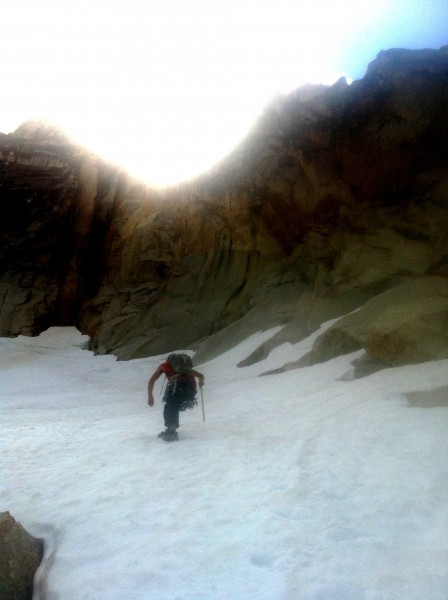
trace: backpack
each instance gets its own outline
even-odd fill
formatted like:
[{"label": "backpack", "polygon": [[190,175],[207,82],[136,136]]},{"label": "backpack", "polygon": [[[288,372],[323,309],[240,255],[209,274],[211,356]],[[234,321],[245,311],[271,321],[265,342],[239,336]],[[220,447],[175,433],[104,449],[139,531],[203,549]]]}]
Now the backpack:
[{"label": "backpack", "polygon": [[181,353],[173,353],[168,356],[168,361],[176,374],[187,374],[193,369],[193,365],[191,357],[189,355]]},{"label": "backpack", "polygon": [[194,377],[191,373],[193,366],[192,360],[189,355],[181,353],[174,353],[169,355],[167,360],[175,372],[175,376],[170,381],[167,385],[164,397],[164,401],[175,400],[180,411],[193,408],[197,405],[196,396],[196,382]]}]

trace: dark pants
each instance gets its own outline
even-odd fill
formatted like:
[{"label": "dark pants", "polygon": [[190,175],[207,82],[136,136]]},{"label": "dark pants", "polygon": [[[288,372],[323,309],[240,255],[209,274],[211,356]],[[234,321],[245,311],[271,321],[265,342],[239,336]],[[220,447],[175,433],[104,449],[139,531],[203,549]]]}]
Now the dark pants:
[{"label": "dark pants", "polygon": [[169,429],[177,429],[179,426],[179,402],[175,399],[171,399],[166,401],[163,412],[165,426]]},{"label": "dark pants", "polygon": [[166,427],[170,429],[177,429],[179,426],[179,411],[191,408],[196,404],[195,398],[196,392],[196,387],[194,377],[191,378],[179,377],[168,382],[164,396],[164,400],[165,404],[163,414]]}]

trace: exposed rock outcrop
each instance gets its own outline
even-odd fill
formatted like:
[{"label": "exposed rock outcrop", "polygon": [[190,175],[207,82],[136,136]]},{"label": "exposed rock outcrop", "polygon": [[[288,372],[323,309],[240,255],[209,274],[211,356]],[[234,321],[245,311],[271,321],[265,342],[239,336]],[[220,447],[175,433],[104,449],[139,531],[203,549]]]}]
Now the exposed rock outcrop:
[{"label": "exposed rock outcrop", "polygon": [[[284,328],[243,364],[261,359],[279,342],[296,342],[327,320],[358,309],[367,318],[373,305],[381,308],[361,333],[349,319],[318,340],[308,360],[320,360],[362,346],[372,358],[391,364],[447,356],[445,293],[416,302],[415,291],[448,279],[448,48],[436,50],[381,52],[362,80],[348,86],[345,81],[277,99],[267,110],[251,134],[232,155],[206,175],[190,183],[163,191],[152,190],[46,130],[23,130],[0,138],[0,335],[35,334],[51,325],[76,325],[91,337],[94,350],[127,358],[162,353],[180,347],[195,347],[197,362],[217,354],[251,332],[282,323]],[[393,303],[408,288],[410,302]]]},{"label": "exposed rock outcrop", "polygon": [[343,317],[318,337],[310,352],[297,362],[284,366],[288,368],[318,363],[363,348],[367,351],[370,360],[393,366],[402,364],[423,362],[447,356],[448,342],[448,279],[444,277],[429,277],[411,278],[404,282],[372,297],[359,309]]},{"label": "exposed rock outcrop", "polygon": [[0,600],[31,600],[33,595],[33,582],[36,571],[42,559],[43,553],[43,545],[42,541],[33,537],[7,512],[2,512],[0,516]]}]

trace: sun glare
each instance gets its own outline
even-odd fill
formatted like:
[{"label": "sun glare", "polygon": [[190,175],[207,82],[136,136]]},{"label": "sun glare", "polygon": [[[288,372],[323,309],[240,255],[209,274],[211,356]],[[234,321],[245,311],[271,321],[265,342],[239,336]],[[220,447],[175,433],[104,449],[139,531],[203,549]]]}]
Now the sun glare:
[{"label": "sun glare", "polygon": [[351,39],[360,37],[360,32],[379,19],[386,0],[369,3],[350,1],[343,4],[320,0],[305,2],[289,0],[233,0],[216,4],[205,0],[166,0],[156,3],[145,0],[112,1],[108,2],[43,0],[8,3],[0,48],[8,60],[2,63],[2,113],[0,117],[0,130],[8,133],[28,118],[46,119],[62,128],[75,140],[105,158],[121,165],[135,175],[155,185],[165,185],[187,179],[211,167],[238,144],[271,98],[308,82],[331,84],[344,74],[343,60]]}]

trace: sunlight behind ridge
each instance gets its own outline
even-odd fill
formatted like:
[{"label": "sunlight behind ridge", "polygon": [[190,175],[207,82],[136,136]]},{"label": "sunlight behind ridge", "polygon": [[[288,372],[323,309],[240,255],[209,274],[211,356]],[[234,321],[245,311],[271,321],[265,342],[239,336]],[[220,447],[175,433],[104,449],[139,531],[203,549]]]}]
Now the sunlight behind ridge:
[{"label": "sunlight behind ridge", "polygon": [[[45,119],[66,131],[73,139],[152,184],[163,185],[187,179],[211,167],[234,148],[247,132],[270,99],[308,82],[331,84],[341,76],[359,77],[378,49],[366,34],[367,30],[377,31],[393,0],[380,0],[374,3],[347,2],[342,5],[321,0],[310,2],[238,0],[222,3],[193,0],[187,5],[179,0],[167,0],[156,5],[143,0],[113,1],[106,4],[81,0],[77,3],[58,0],[44,0],[39,3],[8,3],[0,47],[7,59],[2,66],[3,92],[0,130],[8,134],[28,118]],[[362,43],[364,55],[352,50]]]}]

